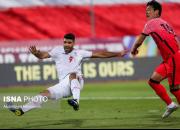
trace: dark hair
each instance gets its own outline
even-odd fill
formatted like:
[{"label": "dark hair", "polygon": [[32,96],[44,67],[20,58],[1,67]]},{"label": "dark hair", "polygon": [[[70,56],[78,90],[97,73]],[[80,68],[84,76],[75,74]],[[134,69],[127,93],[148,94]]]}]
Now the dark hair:
[{"label": "dark hair", "polygon": [[161,4],[154,0],[152,0],[148,2],[146,6],[152,6],[154,10],[159,10],[159,16],[161,16],[162,8]]},{"label": "dark hair", "polygon": [[72,33],[68,33],[64,35],[64,38],[73,40],[74,42],[75,40],[75,35]]}]

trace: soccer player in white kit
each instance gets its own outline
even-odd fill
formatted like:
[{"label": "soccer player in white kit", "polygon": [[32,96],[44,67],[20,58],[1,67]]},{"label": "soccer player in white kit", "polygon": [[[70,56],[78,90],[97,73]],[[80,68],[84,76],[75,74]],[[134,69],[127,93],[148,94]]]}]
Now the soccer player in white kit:
[{"label": "soccer player in white kit", "polygon": [[68,99],[68,104],[73,107],[74,110],[79,110],[80,89],[81,90],[82,90],[84,82],[81,70],[81,66],[83,59],[88,58],[105,58],[118,57],[122,57],[127,54],[128,50],[124,50],[120,52],[111,52],[103,51],[95,52],[77,49],[74,49],[75,39],[75,35],[71,33],[69,33],[64,35],[64,46],[62,47],[60,46],[56,47],[49,52],[48,52],[37,50],[35,46],[30,46],[29,48],[30,52],[38,58],[41,59],[52,58],[55,62],[56,67],[59,80],[59,81],[60,82],[53,86],[48,88],[33,98],[40,99],[38,100],[31,101],[19,108],[15,108],[11,102],[7,103],[9,110],[16,114],[14,115],[20,116],[24,114],[26,112],[32,109],[41,107],[41,105],[43,102],[42,98],[46,97],[50,99],[55,99],[55,100],[64,98],[72,96],[73,97],[72,99]]}]

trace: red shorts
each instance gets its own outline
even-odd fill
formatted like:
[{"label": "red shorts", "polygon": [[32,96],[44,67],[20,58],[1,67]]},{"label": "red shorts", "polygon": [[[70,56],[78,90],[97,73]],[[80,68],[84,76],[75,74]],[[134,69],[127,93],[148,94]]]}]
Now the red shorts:
[{"label": "red shorts", "polygon": [[155,70],[155,71],[165,78],[168,78],[169,85],[171,86],[180,85],[180,51],[177,52],[177,53],[172,56],[172,57],[167,60],[169,61],[166,61],[160,64]]}]

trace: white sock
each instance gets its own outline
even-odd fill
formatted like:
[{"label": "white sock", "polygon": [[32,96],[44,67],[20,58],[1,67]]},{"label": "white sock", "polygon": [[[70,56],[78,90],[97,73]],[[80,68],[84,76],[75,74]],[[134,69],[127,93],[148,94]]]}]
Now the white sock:
[{"label": "white sock", "polygon": [[71,90],[73,95],[73,99],[77,99],[77,100],[79,104],[80,94],[80,84],[78,80],[77,79],[73,79],[71,82]]},{"label": "white sock", "polygon": [[170,108],[173,108],[176,104],[173,102],[166,107]]},{"label": "white sock", "polygon": [[30,101],[26,104],[21,107],[22,111],[25,112],[26,112],[32,109],[36,108],[40,108],[42,103],[43,103],[43,97],[45,96],[40,95],[36,95],[38,96],[33,97],[31,101]]}]

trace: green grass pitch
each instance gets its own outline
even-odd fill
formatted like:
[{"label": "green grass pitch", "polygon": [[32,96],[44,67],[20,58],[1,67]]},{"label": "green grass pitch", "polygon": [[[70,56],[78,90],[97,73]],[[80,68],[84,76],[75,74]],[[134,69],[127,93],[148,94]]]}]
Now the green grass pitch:
[{"label": "green grass pitch", "polygon": [[[126,81],[127,82],[111,82],[97,83],[91,84],[89,83],[85,84],[83,91],[81,92],[80,111],[74,111],[67,103],[67,99],[56,101],[50,101],[44,104],[42,108],[33,110],[20,117],[16,116],[3,107],[3,95],[9,95],[14,94],[19,95],[23,94],[36,95],[41,91],[48,86],[15,87],[3,88],[0,89],[1,102],[0,115],[0,128],[60,128],[106,128],[159,128],[180,128],[180,110],[178,110],[172,114],[169,118],[161,120],[161,116],[165,110],[166,106],[165,103],[160,100],[148,85],[145,81],[134,81],[130,82]],[[167,83],[165,81],[164,83],[167,87],[166,88],[168,89]],[[177,100],[170,94],[174,101]]]}]

